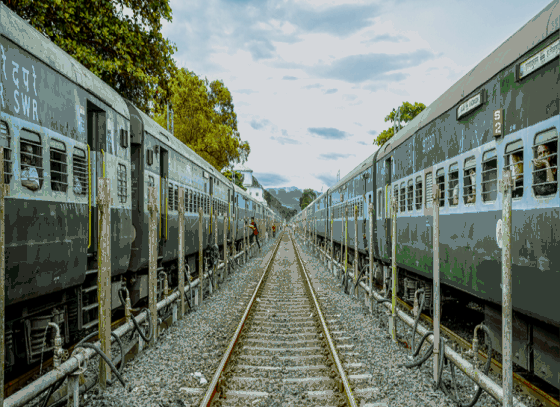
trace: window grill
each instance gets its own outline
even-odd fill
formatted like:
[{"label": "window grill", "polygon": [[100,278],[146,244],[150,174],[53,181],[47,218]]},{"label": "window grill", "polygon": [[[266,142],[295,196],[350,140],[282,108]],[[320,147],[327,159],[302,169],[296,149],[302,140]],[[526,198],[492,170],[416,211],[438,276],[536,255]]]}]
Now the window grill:
[{"label": "window grill", "polygon": [[378,200],[377,215],[377,219],[381,219],[383,197],[381,189],[379,192],[378,190]]},{"label": "window grill", "polygon": [[422,207],[422,177],[417,175],[416,180],[416,184],[415,205],[417,210],[420,210]]},{"label": "window grill", "polygon": [[401,183],[400,194],[400,212],[405,212],[406,210],[406,192],[405,183],[403,182]]},{"label": "window grill", "polygon": [[449,206],[454,206],[458,205],[459,197],[459,178],[458,163],[454,163],[449,166],[448,189],[448,198]]},{"label": "window grill", "polygon": [[168,211],[170,211],[174,210],[174,194],[173,190],[174,188],[173,184],[169,182],[168,185],[167,203],[168,207]]},{"label": "window grill", "polygon": [[441,168],[436,171],[436,185],[438,186],[440,193],[439,207],[444,207],[445,205],[445,172],[444,168]]},{"label": "window grill", "polygon": [[9,184],[13,175],[12,158],[11,139],[8,126],[6,122],[0,120],[0,138],[5,139],[4,146],[4,180],[5,184]]},{"label": "window grill", "polygon": [[430,172],[426,174],[426,183],[425,202],[425,206],[426,208],[430,208],[432,207],[433,197],[432,187],[433,181],[432,172]]},{"label": "window grill", "polygon": [[177,184],[174,189],[174,204],[175,210],[178,210],[179,208],[179,188]]},{"label": "window grill", "polygon": [[51,187],[52,191],[67,192],[68,182],[68,175],[67,160],[66,147],[64,143],[54,139],[50,139],[50,161],[51,183]]},{"label": "window grill", "polygon": [[407,201],[408,199],[408,211],[412,211],[413,209],[413,200],[414,188],[413,181],[411,178],[408,182]]},{"label": "window grill", "polygon": [[[397,209],[396,209],[398,212],[399,193],[398,186],[396,183],[394,186],[394,199],[396,200],[397,204]],[[392,201],[390,201],[390,203],[391,211],[394,209],[393,208]],[[392,212],[391,213],[391,217],[392,216]]]},{"label": "window grill", "polygon": [[30,185],[34,185],[35,176],[34,172],[36,171],[39,185],[38,188],[27,187],[33,190],[42,188],[44,179],[43,159],[42,157],[43,153],[42,149],[41,140],[39,134],[31,132],[23,128],[20,132],[20,167],[22,180],[22,184],[26,180],[30,181]]},{"label": "window grill", "polygon": [[127,203],[127,179],[126,166],[122,164],[118,164],[117,175],[118,186],[117,191],[118,198],[120,203]]},{"label": "window grill", "polygon": [[504,166],[503,170],[509,170],[511,173],[513,183],[512,194],[512,198],[519,198],[523,196],[523,160],[524,156],[523,151],[523,140],[519,140],[508,144],[505,149],[504,162]]},{"label": "window grill", "polygon": [[557,153],[558,149],[557,134],[557,130],[554,128],[539,134],[535,137],[535,143],[533,147],[533,155],[535,158],[533,161],[533,188],[536,196],[545,196],[557,193]]},{"label": "window grill", "polygon": [[482,163],[482,198],[483,202],[495,201],[497,197],[497,154],[495,149],[493,149],[484,153]]},{"label": "window grill", "polygon": [[476,160],[474,156],[465,159],[464,165],[464,184],[463,199],[465,204],[470,204],[476,202]]},{"label": "window grill", "polygon": [[87,195],[89,186],[88,177],[88,171],[86,155],[85,151],[81,149],[74,148],[73,157],[73,190],[74,194],[79,195]]}]

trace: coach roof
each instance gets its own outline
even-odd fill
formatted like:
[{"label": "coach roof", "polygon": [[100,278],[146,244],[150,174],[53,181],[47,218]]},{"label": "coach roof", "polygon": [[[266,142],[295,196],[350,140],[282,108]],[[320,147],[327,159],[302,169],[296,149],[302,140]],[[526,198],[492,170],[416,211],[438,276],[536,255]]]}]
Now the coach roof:
[{"label": "coach roof", "polygon": [[378,160],[384,157],[414,134],[418,130],[427,125],[432,121],[452,108],[456,107],[460,101],[468,99],[471,93],[503,69],[510,65],[536,45],[558,30],[560,26],[560,11],[559,0],[555,0],[548,5],[538,14],[504,42],[493,52],[484,59],[402,129],[381,148]]},{"label": "coach roof", "polygon": [[50,67],[79,85],[97,97],[124,117],[129,119],[129,113],[123,98],[113,89],[42,34],[2,3],[0,3],[0,34],[9,39]]}]

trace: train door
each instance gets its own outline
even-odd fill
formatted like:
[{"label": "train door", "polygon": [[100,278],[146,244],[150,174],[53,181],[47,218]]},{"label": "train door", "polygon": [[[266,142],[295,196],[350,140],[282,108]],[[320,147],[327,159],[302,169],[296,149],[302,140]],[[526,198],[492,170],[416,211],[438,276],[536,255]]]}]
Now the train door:
[{"label": "train door", "polygon": [[87,122],[88,144],[90,151],[91,188],[89,190],[91,195],[90,206],[90,212],[91,214],[89,227],[91,232],[89,236],[88,261],[88,269],[97,269],[97,263],[95,258],[98,248],[97,241],[98,243],[98,217],[96,201],[97,195],[97,178],[103,176],[103,166],[104,154],[106,151],[106,112],[89,101],[87,103]]},{"label": "train door", "polygon": [[388,158],[385,162],[385,210],[383,214],[385,218],[386,253],[389,258],[392,258],[392,226],[391,207],[392,191],[391,187],[392,179],[392,159]]},{"label": "train door", "polygon": [[161,256],[164,243],[167,241],[168,233],[168,199],[171,199],[168,195],[168,151],[160,147],[160,210],[160,231],[159,235],[160,251],[159,257]]}]

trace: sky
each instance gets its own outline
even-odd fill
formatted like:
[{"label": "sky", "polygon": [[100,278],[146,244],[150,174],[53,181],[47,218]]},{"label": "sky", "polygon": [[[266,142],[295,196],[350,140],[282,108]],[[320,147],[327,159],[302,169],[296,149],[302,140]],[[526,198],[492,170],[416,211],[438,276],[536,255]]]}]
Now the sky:
[{"label": "sky", "polygon": [[372,143],[377,134],[391,126],[384,118],[404,101],[424,103],[427,107],[477,64],[549,4],[549,0],[387,0],[381,1],[245,0],[169,0],[174,15],[172,22],[164,22],[163,35],[178,46],[174,57],[179,68],[184,67],[209,80],[221,80],[232,93],[241,138],[249,142],[251,151],[246,164],[265,188],[285,187],[312,188],[318,191],[325,190],[336,182],[338,170],[341,178],[379,148]]}]

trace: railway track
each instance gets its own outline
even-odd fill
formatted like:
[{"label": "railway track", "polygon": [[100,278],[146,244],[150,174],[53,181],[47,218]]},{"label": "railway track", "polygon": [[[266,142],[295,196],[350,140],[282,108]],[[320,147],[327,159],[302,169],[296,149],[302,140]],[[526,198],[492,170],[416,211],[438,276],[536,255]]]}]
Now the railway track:
[{"label": "railway track", "polygon": [[336,322],[334,315],[324,314],[310,279],[291,236],[284,232],[264,265],[264,272],[255,289],[247,296],[248,304],[228,347],[200,403],[201,406],[216,405],[256,405],[261,401],[277,401],[288,402],[292,405],[360,405],[358,399],[369,396],[375,389],[370,388],[372,375],[365,373],[365,366],[355,362],[356,351]]}]

